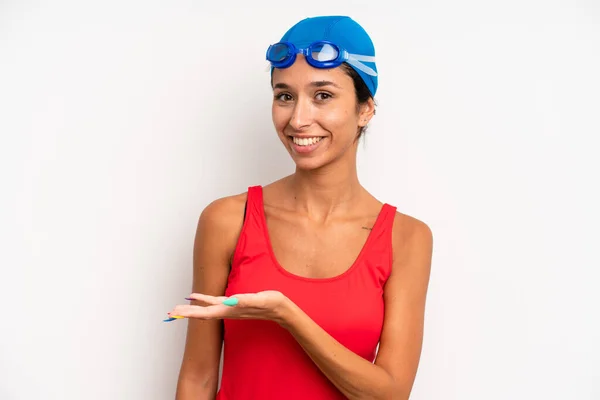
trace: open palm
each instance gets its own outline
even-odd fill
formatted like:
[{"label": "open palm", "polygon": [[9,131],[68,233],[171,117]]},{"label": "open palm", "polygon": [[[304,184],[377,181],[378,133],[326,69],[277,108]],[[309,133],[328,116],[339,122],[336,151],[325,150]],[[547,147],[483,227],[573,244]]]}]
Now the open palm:
[{"label": "open palm", "polygon": [[205,320],[212,319],[250,319],[279,320],[281,313],[281,309],[287,299],[280,291],[263,291],[256,293],[237,294],[231,297],[219,296],[212,296],[199,293],[194,293],[190,295],[189,299],[198,304],[178,305],[169,313],[170,317],[180,317],[201,319]]}]

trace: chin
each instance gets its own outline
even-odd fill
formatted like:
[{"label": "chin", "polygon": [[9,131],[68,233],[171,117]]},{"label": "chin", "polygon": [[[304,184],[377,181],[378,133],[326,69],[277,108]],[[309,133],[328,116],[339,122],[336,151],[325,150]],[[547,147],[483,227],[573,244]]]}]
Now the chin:
[{"label": "chin", "polygon": [[324,166],[328,164],[328,163],[323,160],[313,159],[297,159],[293,158],[293,160],[295,164],[297,170],[306,171],[312,171],[317,170]]}]

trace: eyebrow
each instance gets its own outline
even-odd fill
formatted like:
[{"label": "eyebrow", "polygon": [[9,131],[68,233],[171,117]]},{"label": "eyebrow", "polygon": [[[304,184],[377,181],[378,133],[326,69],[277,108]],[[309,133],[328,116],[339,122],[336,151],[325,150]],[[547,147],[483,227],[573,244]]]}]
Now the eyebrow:
[{"label": "eyebrow", "polygon": [[[318,88],[322,87],[331,86],[341,89],[341,87],[335,83],[331,81],[321,80],[323,81],[314,81],[309,84],[311,86],[317,87]],[[285,83],[278,83],[273,86],[273,89],[287,89],[287,90],[291,89],[290,85],[289,85]]]}]

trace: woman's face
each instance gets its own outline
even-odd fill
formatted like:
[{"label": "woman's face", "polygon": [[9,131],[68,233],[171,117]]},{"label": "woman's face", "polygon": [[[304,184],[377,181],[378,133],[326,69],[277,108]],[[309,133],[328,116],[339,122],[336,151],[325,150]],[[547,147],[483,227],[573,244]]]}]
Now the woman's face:
[{"label": "woman's face", "polygon": [[373,114],[374,106],[371,101],[357,109],[357,102],[353,79],[339,67],[332,69],[318,69],[309,65],[300,54],[293,65],[284,69],[274,69],[272,77],[273,85],[273,95],[272,116],[275,128],[281,140],[299,169],[316,169],[344,157],[355,157],[358,129],[366,125]]}]

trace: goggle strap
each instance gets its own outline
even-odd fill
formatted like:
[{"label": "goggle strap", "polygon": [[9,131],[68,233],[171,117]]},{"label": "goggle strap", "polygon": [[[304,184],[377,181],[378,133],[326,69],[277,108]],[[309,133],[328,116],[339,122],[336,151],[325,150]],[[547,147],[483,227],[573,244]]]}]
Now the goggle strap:
[{"label": "goggle strap", "polygon": [[369,62],[375,62],[375,57],[373,56],[369,56],[354,54],[348,54],[348,58],[352,58],[358,61]]},{"label": "goggle strap", "polygon": [[351,55],[348,59],[347,62],[356,68],[367,74],[371,76],[377,76],[377,72],[375,71],[371,68],[363,64],[358,60]]}]

